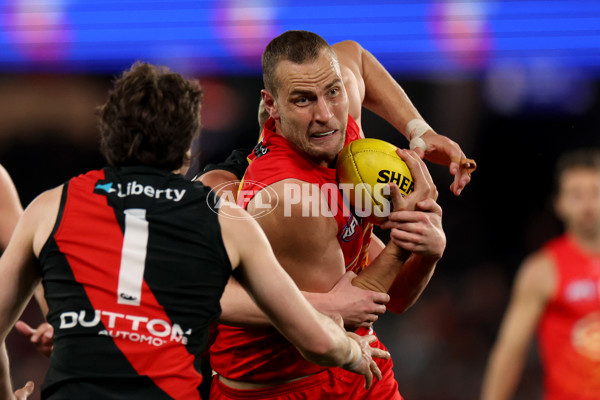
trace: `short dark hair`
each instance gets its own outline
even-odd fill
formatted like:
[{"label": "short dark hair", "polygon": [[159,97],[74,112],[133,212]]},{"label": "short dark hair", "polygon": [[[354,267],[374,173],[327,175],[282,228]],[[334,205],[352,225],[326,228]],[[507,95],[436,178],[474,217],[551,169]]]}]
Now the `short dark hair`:
[{"label": "short dark hair", "polygon": [[558,159],[555,169],[555,189],[557,193],[560,188],[560,185],[563,174],[567,171],[572,169],[579,168],[595,169],[600,172],[600,148],[583,148],[569,151],[562,154]]},{"label": "short dark hair", "polygon": [[286,60],[299,64],[316,60],[323,49],[328,49],[336,60],[337,58],[334,51],[327,41],[317,34],[312,32],[301,30],[290,30],[276,37],[268,44],[263,53],[262,58],[263,79],[264,87],[275,96],[280,85],[275,74],[277,66],[281,61]]},{"label": "short dark hair", "polygon": [[137,61],[132,67],[115,80],[106,103],[98,108],[101,142],[100,149],[110,165],[116,166],[139,165],[147,165],[171,171],[180,168],[185,162],[192,140],[201,132],[200,111],[202,99],[202,90],[197,80],[189,80],[165,67],[160,67]]}]

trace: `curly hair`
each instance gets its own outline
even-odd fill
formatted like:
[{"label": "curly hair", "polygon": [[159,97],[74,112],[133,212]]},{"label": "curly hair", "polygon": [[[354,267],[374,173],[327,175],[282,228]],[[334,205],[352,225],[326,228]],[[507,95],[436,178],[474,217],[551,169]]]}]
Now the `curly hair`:
[{"label": "curly hair", "polygon": [[201,131],[200,112],[203,92],[197,80],[188,80],[164,67],[158,67],[147,63],[137,62],[115,80],[106,103],[98,108],[101,139],[100,150],[111,166],[145,165],[171,171],[178,169],[187,161],[187,153],[194,139]]},{"label": "curly hair", "polygon": [[276,75],[276,68],[281,61],[287,60],[297,64],[301,64],[316,60],[324,49],[328,49],[331,53],[333,58],[337,60],[337,57],[333,49],[326,40],[317,34],[312,32],[301,30],[291,30],[283,33],[276,37],[268,44],[263,53],[262,58],[263,80],[265,89],[276,96],[280,85]]}]

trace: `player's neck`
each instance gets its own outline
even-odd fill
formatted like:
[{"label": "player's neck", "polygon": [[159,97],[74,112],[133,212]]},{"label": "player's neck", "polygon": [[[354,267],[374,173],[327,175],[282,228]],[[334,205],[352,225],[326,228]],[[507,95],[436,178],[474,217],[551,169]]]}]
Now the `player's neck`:
[{"label": "player's neck", "polygon": [[588,253],[596,255],[600,255],[600,231],[593,234],[588,233],[583,235],[583,233],[570,231],[569,233],[579,246]]}]

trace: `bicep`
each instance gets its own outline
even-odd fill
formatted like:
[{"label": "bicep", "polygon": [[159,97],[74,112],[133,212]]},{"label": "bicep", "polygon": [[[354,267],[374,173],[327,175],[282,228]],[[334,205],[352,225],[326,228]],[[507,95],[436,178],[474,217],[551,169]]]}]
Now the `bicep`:
[{"label": "bicep", "polygon": [[341,70],[345,87],[349,101],[349,113],[356,122],[360,125],[363,102],[365,98],[365,85],[362,73],[362,49],[360,45],[353,41],[344,41],[335,44],[332,46],[337,55]]},{"label": "bicep", "polygon": [[514,346],[518,348],[523,348],[529,343],[534,334],[536,327],[550,297],[554,289],[554,269],[550,259],[542,255],[537,255],[526,261],[520,269],[516,278],[508,307],[500,329],[499,340],[507,346]]}]

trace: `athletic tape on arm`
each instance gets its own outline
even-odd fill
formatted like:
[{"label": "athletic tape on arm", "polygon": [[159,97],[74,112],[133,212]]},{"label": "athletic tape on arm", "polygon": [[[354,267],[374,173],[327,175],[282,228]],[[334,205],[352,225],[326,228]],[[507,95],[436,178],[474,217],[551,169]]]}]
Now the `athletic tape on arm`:
[{"label": "athletic tape on arm", "polygon": [[425,151],[427,149],[427,145],[421,137],[424,134],[428,131],[433,129],[425,122],[421,119],[415,118],[408,122],[406,126],[406,131],[408,138],[410,141],[409,145],[411,150],[413,150],[418,147]]}]

